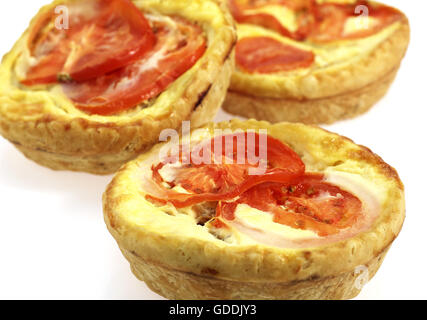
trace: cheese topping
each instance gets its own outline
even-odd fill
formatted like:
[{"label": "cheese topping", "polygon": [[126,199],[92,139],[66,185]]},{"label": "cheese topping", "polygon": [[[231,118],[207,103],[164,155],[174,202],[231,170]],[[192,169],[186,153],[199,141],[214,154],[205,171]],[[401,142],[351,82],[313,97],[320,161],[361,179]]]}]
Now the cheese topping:
[{"label": "cheese topping", "polygon": [[255,9],[249,10],[245,10],[245,14],[267,14],[272,16],[278,20],[281,24],[283,26],[287,29],[292,32],[296,31],[298,28],[297,17],[294,12],[294,11],[282,5],[276,5],[272,4],[270,5],[266,5]]},{"label": "cheese topping", "polygon": [[375,18],[368,16],[362,16],[358,17],[348,17],[344,26],[343,35],[346,36],[362,31],[375,28],[379,23],[379,20]]},{"label": "cheese topping", "polygon": [[[315,61],[314,70],[329,67],[343,63],[347,63],[353,59],[359,59],[361,55],[369,54],[373,50],[382,42],[392,35],[401,24],[398,22],[382,30],[377,34],[370,37],[354,40],[341,40],[338,46],[333,43],[320,46],[316,46],[306,42],[296,41],[286,37],[283,37],[277,33],[255,25],[243,24],[238,27],[238,35],[239,39],[250,37],[268,36],[281,42],[303,50],[312,51],[315,55]],[[361,19],[357,17],[349,20],[346,25],[346,32],[355,32],[355,28],[359,28],[358,19]],[[298,69],[285,72],[285,74],[298,74],[303,75],[313,71],[310,69]],[[256,76],[260,78],[266,78],[265,81],[268,81],[267,77],[274,77],[274,74],[263,75],[258,73]],[[371,23],[375,23],[375,18],[368,18]],[[279,72],[278,76],[283,79],[280,75],[284,72]]]}]

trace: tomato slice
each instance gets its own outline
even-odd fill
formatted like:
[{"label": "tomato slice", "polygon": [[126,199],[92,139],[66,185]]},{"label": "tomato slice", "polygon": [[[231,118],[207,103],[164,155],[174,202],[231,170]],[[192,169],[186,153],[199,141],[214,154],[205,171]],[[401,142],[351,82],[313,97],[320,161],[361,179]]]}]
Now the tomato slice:
[{"label": "tomato slice", "polygon": [[[297,40],[303,40],[306,36],[312,23],[312,9],[315,4],[315,0],[272,0],[268,1],[258,0],[245,0],[241,1],[235,0],[229,0],[229,6],[232,14],[236,21],[240,23],[244,23],[258,25],[277,32],[284,36]],[[275,16],[270,14],[261,12],[257,13],[253,11],[268,5],[283,5],[294,11],[297,16],[297,21],[298,27],[296,31],[291,31],[284,26],[282,24]]]},{"label": "tomato slice", "polygon": [[236,49],[236,60],[239,67],[249,72],[256,73],[269,73],[278,72],[310,67],[314,63],[315,56],[312,52],[303,50],[283,43],[272,38],[266,37],[252,37],[241,39],[238,43]]},{"label": "tomato slice", "polygon": [[320,236],[327,236],[339,233],[342,230],[351,227],[358,219],[362,213],[362,203],[356,196],[336,186],[323,181],[323,176],[316,174],[305,174],[289,184],[277,183],[266,183],[255,186],[241,195],[237,201],[233,202],[222,202],[217,211],[217,215],[231,221],[235,219],[234,213],[238,204],[245,204],[262,211],[272,213],[274,222],[286,225],[297,229],[310,230],[315,232]]},{"label": "tomato slice", "polygon": [[[269,181],[282,182],[288,182],[304,173],[305,167],[298,155],[291,149],[278,140],[269,136],[265,137],[266,145],[262,145],[261,135],[254,133],[250,134],[241,132],[230,135],[218,136],[209,141],[208,147],[203,150],[210,150],[209,158],[211,163],[206,164],[202,163],[196,164],[191,160],[189,164],[181,166],[175,170],[175,177],[173,181],[168,181],[170,188],[179,185],[190,193],[181,193],[162,187],[162,193],[152,197],[161,201],[163,197],[179,208],[185,207],[207,201],[218,201],[232,199],[256,185]],[[256,167],[255,160],[260,154],[254,155],[258,152],[266,151],[267,161],[264,174],[252,174],[249,169]],[[164,162],[152,167],[153,178],[159,187],[165,182],[159,171],[164,167]],[[225,147],[219,152],[214,148],[220,144]],[[239,161],[239,155],[242,156]]]},{"label": "tomato slice", "polygon": [[168,86],[196,63],[206,50],[206,42],[201,28],[180,19],[174,19],[178,30],[172,30],[164,22],[152,21],[154,31],[155,29],[156,45],[139,60],[121,69],[84,82],[78,82],[66,83],[62,85],[65,94],[75,103],[76,107],[90,114],[109,115],[131,108],[151,98],[155,97],[165,90]]},{"label": "tomato slice", "polygon": [[[385,27],[402,18],[402,14],[396,9],[380,4],[373,4],[368,1],[360,0],[350,3],[318,3],[314,0],[268,0],[264,1],[260,0],[229,0],[230,9],[236,21],[240,23],[247,23],[261,26],[279,33],[284,36],[299,41],[303,41],[308,39],[313,42],[325,42],[348,39],[353,39],[367,37],[376,33]],[[274,15],[262,12],[256,12],[257,10],[268,5],[282,5],[294,11],[297,19],[298,28],[294,31],[289,31]],[[369,16],[376,20],[375,24],[366,28],[361,28],[349,34],[345,34],[345,25],[348,19],[352,17],[357,17],[361,13],[355,12],[358,6],[364,6],[368,11]]]},{"label": "tomato slice", "polygon": [[[255,140],[250,140],[248,131],[229,135],[218,136],[205,143],[186,152],[181,148],[178,155],[169,155],[169,164],[163,162],[152,166],[152,185],[146,186],[150,193],[146,198],[152,202],[164,204],[171,202],[177,209],[205,202],[217,201],[216,218],[213,225],[218,228],[228,227],[226,222],[235,220],[235,212],[238,204],[245,204],[262,211],[273,214],[273,221],[293,228],[313,231],[322,237],[336,234],[345,229],[351,228],[362,215],[362,201],[353,194],[325,181],[322,174],[306,173],[304,164],[295,152],[278,140],[265,135],[267,144],[263,145],[261,135],[253,133]],[[250,175],[248,169],[254,167],[252,150],[259,150],[258,157],[263,151],[267,152],[267,166],[264,174]],[[192,158],[196,155],[201,157],[200,150],[209,151],[208,157],[202,159],[213,160],[208,163],[195,163]],[[160,170],[170,164],[175,172],[165,180]],[[178,185],[187,192],[178,192],[172,189]],[[226,147],[218,152],[215,148],[219,143]],[[243,161],[238,159],[242,149],[244,153]],[[229,144],[230,140],[235,138],[238,143]]]},{"label": "tomato slice", "polygon": [[59,29],[54,25],[58,17],[53,10],[40,17],[36,23],[30,36],[28,45],[32,56],[38,62],[28,70],[26,79],[21,82],[26,85],[45,84],[55,83],[59,80],[71,80],[82,81],[91,79],[125,66],[137,60],[153,47],[155,40],[154,35],[147,21],[139,9],[129,0],[91,0],[87,1],[78,1],[68,4],[69,29]]},{"label": "tomato slice", "polygon": [[[398,10],[381,4],[372,4],[367,1],[358,1],[354,4],[348,4],[328,3],[318,4],[313,11],[315,19],[315,23],[309,35],[309,40],[315,42],[326,42],[340,40],[361,38],[370,36],[378,32],[389,25],[401,19],[402,15]],[[365,28],[360,28],[348,34],[345,33],[345,25],[349,18],[354,17],[358,17],[361,13],[356,12],[357,6],[364,6],[369,17],[374,19],[375,24],[369,25]]]}]

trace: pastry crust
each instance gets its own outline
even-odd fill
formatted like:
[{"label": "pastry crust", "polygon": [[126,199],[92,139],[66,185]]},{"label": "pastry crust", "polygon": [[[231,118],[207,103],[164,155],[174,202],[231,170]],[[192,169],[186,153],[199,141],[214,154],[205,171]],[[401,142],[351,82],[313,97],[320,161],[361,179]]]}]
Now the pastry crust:
[{"label": "pastry crust", "polygon": [[[349,271],[338,275],[322,278],[316,278],[291,282],[264,283],[235,281],[226,280],[174,270],[152,262],[145,261],[132,252],[121,249],[123,254],[130,262],[132,271],[138,279],[145,282],[150,289],[166,298],[173,300],[286,300],[345,300],[354,298],[361,292],[355,285],[360,274],[354,271]],[[375,275],[382,263],[388,250],[388,248],[365,265],[369,280]]]},{"label": "pastry crust", "polygon": [[[233,75],[229,91],[223,106],[224,110],[233,114],[260,120],[266,120],[274,123],[283,121],[298,122],[309,124],[331,123],[339,120],[352,118],[367,111],[384,96],[392,82],[399,68],[408,46],[410,37],[410,29],[408,20],[405,16],[401,21],[396,22],[375,35],[357,40],[346,40],[311,48],[317,54],[328,54],[332,56],[337,48],[343,52],[348,51],[345,60],[331,63],[324,66],[279,75],[263,74],[249,74],[237,69]],[[278,39],[283,38],[272,32],[258,28],[250,28],[246,25],[239,25],[238,28],[245,29],[244,35],[261,33]],[[309,45],[302,48],[310,49]],[[353,48],[359,49],[352,53]]]},{"label": "pastry crust", "polygon": [[236,92],[229,90],[223,107],[225,111],[237,115],[243,115],[248,118],[261,119],[274,123],[284,121],[295,122],[299,122],[307,124],[330,124],[339,120],[348,119],[353,118],[368,111],[371,107],[385,95],[396,76],[398,69],[397,67],[384,77],[369,85],[357,90],[339,95],[324,98],[309,100],[283,99],[256,97]]},{"label": "pastry crust", "polygon": [[332,299],[345,299],[353,297],[360,291],[355,285],[356,267],[363,266],[369,269],[369,277],[373,276],[380,265],[388,249],[399,233],[404,220],[404,189],[396,171],[368,149],[355,144],[350,140],[322,129],[301,124],[282,123],[273,125],[266,122],[235,120],[206,126],[212,134],[215,129],[230,130],[266,129],[269,135],[289,145],[303,160],[309,172],[325,172],[330,170],[358,175],[374,182],[381,197],[378,215],[368,231],[364,231],[348,239],[308,248],[282,248],[256,243],[228,243],[212,235],[206,227],[198,224],[191,216],[175,213],[172,205],[158,206],[146,200],[139,174],[143,161],[158,153],[162,145],[157,146],[126,165],[120,170],[108,187],[103,198],[105,222],[126,258],[130,261],[132,269],[138,278],[145,281],[153,290],[166,297],[180,299]]},{"label": "pastry crust", "polygon": [[116,115],[108,116],[89,115],[79,110],[60,92],[27,90],[17,83],[13,70],[16,62],[22,52],[29,34],[38,16],[62,2],[58,0],[43,8],[32,21],[29,28],[15,45],[11,52],[4,57],[0,69],[0,133],[11,142],[29,158],[40,164],[56,170],[84,171],[96,174],[107,174],[115,172],[123,164],[149,148],[158,141],[160,132],[165,128],[179,129],[183,120],[190,120],[193,126],[200,126],[211,120],[215,115],[225,96],[234,66],[234,48],[236,40],[233,21],[224,3],[218,0],[200,1],[181,0],[175,1],[144,0],[134,2],[138,7],[147,12],[168,15],[179,15],[192,22],[200,25],[206,34],[208,47],[205,53],[194,66],[172,84],[147,108],[137,107],[130,111]]}]

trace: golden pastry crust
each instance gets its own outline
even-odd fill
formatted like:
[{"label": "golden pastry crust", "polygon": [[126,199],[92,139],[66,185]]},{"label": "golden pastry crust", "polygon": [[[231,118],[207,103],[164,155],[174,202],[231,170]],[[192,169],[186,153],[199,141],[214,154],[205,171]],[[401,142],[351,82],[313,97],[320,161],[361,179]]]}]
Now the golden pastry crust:
[{"label": "golden pastry crust", "polygon": [[26,90],[18,84],[13,74],[13,69],[26,43],[29,33],[38,16],[62,2],[58,0],[43,8],[32,21],[29,28],[15,45],[11,52],[4,57],[0,69],[0,133],[20,149],[26,156],[42,165],[58,170],[84,171],[97,174],[107,174],[115,172],[120,166],[147,149],[157,142],[161,131],[166,128],[179,129],[183,120],[190,120],[194,126],[203,125],[213,118],[224,98],[234,66],[234,48],[236,40],[233,21],[224,3],[218,0],[200,1],[181,0],[175,1],[144,0],[134,2],[141,10],[167,15],[179,15],[201,26],[207,37],[208,47],[205,53],[194,66],[178,79],[156,99],[151,106],[143,109],[138,107],[126,113],[110,116],[89,115],[79,110],[60,92]]},{"label": "golden pastry crust", "polygon": [[[273,122],[289,121],[309,124],[330,123],[343,119],[351,118],[367,111],[379,100],[385,95],[397,72],[408,47],[410,36],[410,29],[408,20],[405,16],[402,21],[397,22],[377,34],[364,39],[340,41],[314,48],[315,53],[332,53],[337,48],[348,51],[350,55],[342,61],[330,64],[320,68],[314,67],[310,69],[281,75],[251,74],[238,70],[233,74],[229,91],[223,106],[224,110],[233,114]],[[260,33],[280,39],[280,37],[269,31],[263,31],[240,24],[238,28],[249,29],[242,34]],[[350,54],[355,47],[360,47],[354,53]],[[311,49],[307,46],[302,48]]]},{"label": "golden pastry crust", "polygon": [[[291,282],[264,283],[235,281],[226,280],[174,270],[152,262],[148,262],[142,259],[134,253],[121,248],[124,255],[130,263],[132,272],[140,280],[145,282],[150,289],[167,298],[173,300],[289,300],[344,300],[351,299],[357,296],[361,290],[355,285],[360,274],[354,271],[349,271],[338,275],[321,278],[316,278]],[[362,281],[367,281],[373,278],[381,265],[389,248],[364,265],[369,278]],[[207,275],[213,271],[207,270]]]},{"label": "golden pastry crust", "polygon": [[354,91],[330,97],[308,100],[287,99],[255,97],[229,90],[223,106],[224,110],[232,114],[244,116],[248,118],[261,119],[274,123],[285,121],[292,122],[299,122],[307,124],[330,124],[340,120],[353,118],[368,111],[371,107],[385,95],[396,76],[398,69],[397,67],[384,77],[369,85]]},{"label": "golden pastry crust", "polygon": [[[108,187],[103,197],[105,221],[109,230],[130,262],[134,273],[157,292],[167,297],[184,299],[193,298],[260,298],[271,299],[294,298],[306,299],[321,298],[351,298],[359,292],[354,287],[354,270],[359,266],[367,266],[372,277],[379,266],[388,248],[399,233],[404,219],[404,195],[403,186],[395,170],[367,148],[354,144],[351,140],[315,127],[298,124],[282,123],[273,125],[266,122],[234,120],[206,126],[212,134],[215,129],[250,130],[266,129],[269,135],[287,144],[300,155],[309,172],[324,172],[331,170],[358,175],[375,182],[376,188],[381,194],[379,214],[368,231],[362,232],[351,238],[311,248],[286,249],[257,243],[231,244],[223,241],[212,235],[205,226],[198,225],[194,219],[184,214],[175,214],[171,205],[159,207],[146,200],[140,177],[141,165],[145,160],[158,153],[162,145],[158,145],[150,151],[124,166],[118,173]],[[221,288],[211,288],[214,283],[231,290],[220,294]],[[320,285],[326,288],[318,291],[314,288]]]}]

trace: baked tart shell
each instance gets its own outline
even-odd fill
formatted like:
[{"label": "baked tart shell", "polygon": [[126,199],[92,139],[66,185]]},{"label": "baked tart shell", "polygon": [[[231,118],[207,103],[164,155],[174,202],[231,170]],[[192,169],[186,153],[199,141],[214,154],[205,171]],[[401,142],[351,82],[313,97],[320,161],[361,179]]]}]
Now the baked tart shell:
[{"label": "baked tart shell", "polygon": [[[123,254],[130,263],[132,271],[138,279],[145,281],[152,290],[167,298],[174,299],[349,299],[355,297],[362,288],[357,285],[360,275],[357,269],[361,266],[367,270],[369,279],[373,277],[382,263],[388,250],[402,228],[405,214],[404,187],[395,170],[367,148],[354,144],[351,140],[316,127],[300,124],[282,123],[273,125],[266,122],[233,120],[229,122],[208,125],[209,130],[221,129],[242,130],[255,129],[267,129],[269,135],[286,143],[301,157],[309,170],[320,172],[331,169],[362,176],[375,183],[382,195],[378,215],[368,229],[346,239],[307,248],[284,248],[261,244],[245,244],[231,245],[214,236],[203,226],[183,215],[175,216],[167,209],[157,206],[146,200],[138,176],[141,164],[149,155],[145,154],[124,166],[111,182],[103,196],[104,220],[110,232],[116,240]],[[152,155],[159,151],[159,146],[148,153]]]},{"label": "baked tart shell", "polygon": [[410,38],[410,29],[408,21],[405,17],[396,30],[373,50],[368,54],[363,55],[359,58],[352,59],[343,65],[318,71],[310,76],[303,79],[297,79],[296,86],[297,90],[285,90],[280,85],[272,87],[265,91],[261,87],[256,91],[248,87],[244,79],[248,80],[251,76],[233,75],[229,91],[222,108],[231,114],[268,121],[274,123],[285,121],[309,124],[330,124],[339,120],[350,119],[366,112],[374,106],[388,91],[399,69],[408,47]]},{"label": "baked tart shell", "polygon": [[[134,253],[120,247],[123,254],[130,263],[131,270],[138,279],[145,282],[151,290],[168,299],[175,300],[347,300],[355,297],[362,291],[355,285],[360,274],[354,271],[345,272],[341,274],[322,278],[316,278],[291,282],[264,283],[252,282],[242,282],[219,279],[209,277],[209,273],[215,274],[215,270],[205,270],[206,275],[199,275],[187,272],[179,271],[143,259]],[[388,247],[383,252],[364,265],[369,276],[369,280],[373,278],[380,267],[386,255]]]},{"label": "baked tart shell", "polygon": [[[134,1],[139,5],[145,5],[157,12],[167,15],[182,15],[190,21],[202,25],[207,35],[208,49],[192,68],[179,78],[156,99],[153,106],[140,110],[132,110],[128,113],[109,116],[90,115],[80,111],[64,96],[48,92],[34,92],[16,86],[12,81],[12,69],[38,17],[62,1],[56,1],[41,10],[10,52],[3,57],[0,73],[1,88],[0,93],[0,134],[14,145],[28,158],[44,166],[57,170],[83,171],[95,174],[110,174],[115,172],[124,164],[157,143],[162,129],[180,129],[182,121],[190,120],[193,126],[200,126],[212,120],[224,99],[234,67],[234,50],[236,39],[233,19],[222,1],[213,0],[208,3],[217,11],[206,14],[194,12],[194,6],[189,5],[190,1]],[[172,11],[181,7],[189,7],[178,12]],[[173,94],[176,90],[181,94]],[[199,6],[205,5],[198,1]]]}]

